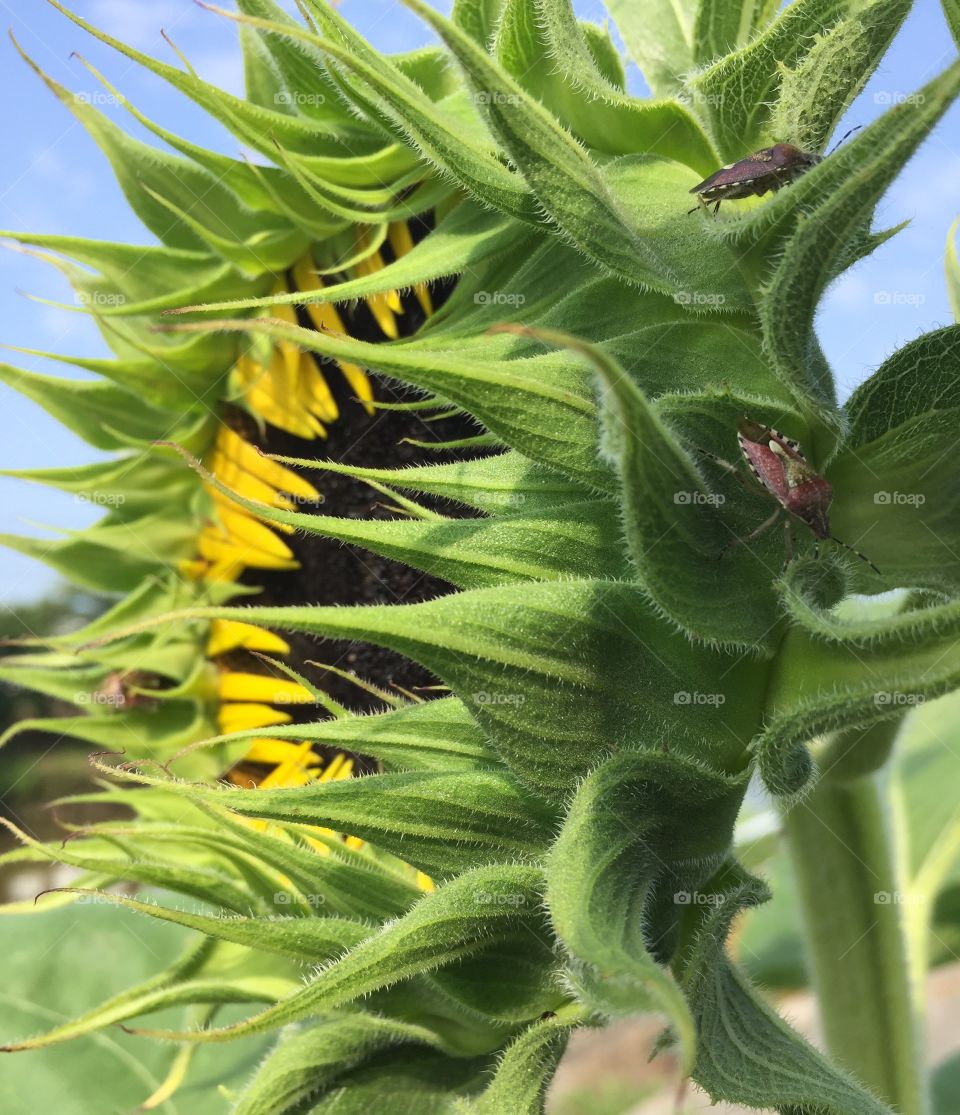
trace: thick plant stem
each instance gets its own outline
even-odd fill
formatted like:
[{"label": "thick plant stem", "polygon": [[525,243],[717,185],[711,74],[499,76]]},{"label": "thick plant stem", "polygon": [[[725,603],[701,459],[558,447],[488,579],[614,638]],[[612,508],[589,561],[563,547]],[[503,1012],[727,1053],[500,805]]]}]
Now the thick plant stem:
[{"label": "thick plant stem", "polygon": [[[922,989],[913,985],[905,932],[905,893],[899,877],[895,834],[887,780],[883,771],[861,769],[866,764],[839,763],[823,776],[813,792],[790,809],[785,818],[786,838],[795,875],[804,924],[807,951],[818,1001],[826,1044],[833,1059],[902,1115],[928,1115],[930,1109],[923,1061],[919,996]],[[861,738],[860,743],[882,753],[888,740]]]}]

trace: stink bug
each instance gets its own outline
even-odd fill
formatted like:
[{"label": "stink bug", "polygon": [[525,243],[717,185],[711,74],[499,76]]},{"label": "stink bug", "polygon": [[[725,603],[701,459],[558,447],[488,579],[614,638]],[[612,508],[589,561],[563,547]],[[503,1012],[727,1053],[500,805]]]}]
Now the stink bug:
[{"label": "stink bug", "polygon": [[[698,195],[699,205],[687,212],[692,213],[701,207],[706,208],[715,201],[714,212],[716,214],[722,201],[763,195],[790,183],[823,160],[824,156],[807,152],[789,143],[777,143],[718,170],[688,192]],[[840,144],[857,128],[842,137]]]},{"label": "stink bug", "polygon": [[[833,495],[831,484],[809,464],[797,442],[774,429],[744,416],[738,423],[738,441],[742,455],[751,472],[762,488],[778,505],[772,515],[749,534],[734,541],[729,548],[754,540],[776,523],[784,512],[804,523],[818,540],[832,540],[852,552],[879,574],[879,569],[863,554],[832,534],[828,514]],[[788,517],[786,525],[787,563],[792,556],[790,521]],[[713,457],[727,471],[742,479],[742,475],[732,464]]]}]

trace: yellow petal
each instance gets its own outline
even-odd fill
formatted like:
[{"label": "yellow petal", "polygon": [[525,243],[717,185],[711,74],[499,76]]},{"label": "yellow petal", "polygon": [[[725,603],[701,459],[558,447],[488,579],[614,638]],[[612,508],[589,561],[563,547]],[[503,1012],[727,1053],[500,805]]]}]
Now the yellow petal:
[{"label": "yellow petal", "polygon": [[287,570],[299,568],[299,563],[291,558],[282,558],[250,545],[224,533],[223,528],[210,523],[203,529],[198,537],[198,549],[202,557],[213,563],[226,561],[240,563],[253,568]]},{"label": "yellow petal", "polygon": [[286,655],[290,650],[289,644],[278,635],[261,627],[233,620],[214,620],[211,624],[206,654],[210,657],[215,657],[237,648],[260,651],[264,653]]},{"label": "yellow petal", "polygon": [[321,368],[309,353],[301,353],[299,382],[307,402],[320,418],[329,423],[335,421],[339,415],[338,407]]},{"label": "yellow petal", "polygon": [[[406,220],[390,223],[388,231],[388,240],[396,258],[400,258],[408,253],[415,246]],[[433,311],[432,300],[428,286],[424,283],[415,284],[414,292],[425,314],[429,317]]]},{"label": "yellow petal", "polygon": [[208,563],[203,579],[209,582],[237,582],[242,575],[246,567],[245,563],[234,555],[224,557],[217,561]]},{"label": "yellow petal", "polygon": [[327,765],[320,776],[318,780],[322,782],[327,782],[349,778],[352,771],[353,761],[347,758],[344,753],[338,753]]},{"label": "yellow petal", "polygon": [[196,581],[204,578],[209,568],[208,563],[202,560],[196,559],[178,561],[178,570],[185,579],[191,581]]},{"label": "yellow petal", "polygon": [[435,885],[431,877],[419,870],[416,873],[416,885],[420,890],[428,892],[435,890]]},{"label": "yellow petal", "polygon": [[399,258],[407,254],[415,245],[406,220],[392,222],[388,228],[388,241],[394,253],[395,257]]},{"label": "yellow petal", "polygon": [[[303,756],[303,744],[287,740],[267,738],[253,740],[249,749],[244,756],[244,761],[268,765],[278,765]],[[314,755],[315,765],[319,765],[319,756]]]},{"label": "yellow petal", "polygon": [[277,490],[290,493],[305,499],[319,499],[319,492],[309,481],[290,468],[272,460],[227,427],[222,427],[217,439],[219,448],[225,456],[231,459],[245,471]]},{"label": "yellow petal", "polygon": [[271,726],[290,722],[292,718],[288,713],[273,708],[266,704],[244,703],[225,703],[220,706],[217,715],[218,727],[222,734]]},{"label": "yellow petal", "polygon": [[[383,333],[391,339],[396,339],[399,334],[390,295],[399,304],[399,299],[395,292],[366,295],[365,300],[372,314]],[[365,277],[383,269],[383,261],[379,251],[372,256],[359,262],[354,269],[358,277]]]},{"label": "yellow petal", "polygon": [[225,701],[245,701],[266,702],[283,705],[315,703],[316,699],[308,688],[290,679],[228,670],[220,674],[218,686],[220,698]]},{"label": "yellow petal", "polygon": [[[230,458],[222,458],[215,474],[224,485],[246,498],[264,503],[270,506],[292,508],[293,504],[282,496],[269,484],[243,469]],[[215,496],[229,501],[229,497],[216,492]]]},{"label": "yellow petal", "polygon": [[356,396],[364,403],[364,407],[368,414],[373,414],[375,409],[371,404],[373,397],[373,387],[369,376],[358,366],[354,364],[341,362],[339,366],[342,373]]},{"label": "yellow petal", "polygon": [[318,757],[313,753],[310,741],[306,741],[289,756],[260,782],[259,788],[263,789],[281,787],[291,787],[304,785],[313,780],[313,772],[310,768],[317,765]]},{"label": "yellow petal", "polygon": [[271,529],[242,509],[225,504],[218,504],[216,510],[217,520],[212,526],[223,528],[222,533],[223,540],[249,546],[270,556],[283,560],[293,559],[293,553],[289,548]]}]

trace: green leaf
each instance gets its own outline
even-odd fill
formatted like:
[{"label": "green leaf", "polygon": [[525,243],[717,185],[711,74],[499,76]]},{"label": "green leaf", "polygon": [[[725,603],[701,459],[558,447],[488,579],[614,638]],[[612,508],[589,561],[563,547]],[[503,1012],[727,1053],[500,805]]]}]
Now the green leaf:
[{"label": "green leaf", "polygon": [[579,1020],[575,1010],[543,1018],[525,1029],[506,1049],[491,1081],[480,1095],[471,1102],[464,1102],[456,1109],[466,1115],[498,1115],[509,1110],[514,1115],[542,1115],[545,1093],[566,1046],[571,1031]]},{"label": "green leaf", "polygon": [[451,1058],[432,1050],[409,1047],[382,1053],[372,1062],[340,1077],[339,1087],[335,1088],[312,1108],[309,1115],[368,1115],[373,1110],[380,1115],[449,1115],[451,1101],[454,1097],[473,1094],[481,1089],[490,1074],[487,1061],[475,1058]]},{"label": "green leaf", "polygon": [[53,862],[61,862],[89,871],[110,875],[118,879],[131,879],[148,885],[167,888],[222,908],[239,912],[247,911],[256,904],[247,888],[221,871],[189,867],[177,862],[156,857],[150,860],[103,854],[95,850],[85,853],[77,848],[102,846],[103,841],[75,842],[62,845],[41,843],[11,822],[4,820],[4,825],[26,845],[40,853]]},{"label": "green leaf", "polygon": [[311,1017],[413,976],[454,962],[513,929],[519,923],[525,923],[535,930],[540,917],[537,911],[542,876],[537,868],[502,865],[468,871],[422,900],[402,918],[390,924],[318,973],[307,986],[265,1011],[231,1027],[165,1036],[186,1041],[224,1041]]},{"label": "green leaf", "polygon": [[508,0],[497,31],[496,48],[497,58],[518,83],[592,148],[612,155],[652,153],[679,161],[706,175],[715,164],[717,159],[705,134],[689,111],[677,100],[643,100],[631,97],[610,84],[599,71],[583,27],[577,21],[568,0],[540,0],[533,6],[521,0]]},{"label": "green leaf", "polygon": [[589,491],[511,450],[503,453],[437,465],[415,465],[400,469],[363,468],[326,460],[305,460],[277,457],[280,461],[304,468],[315,468],[414,492],[432,494],[492,514],[514,511],[521,508],[542,509],[570,500],[578,501],[588,497]]},{"label": "green leaf", "polygon": [[[189,160],[152,148],[127,136],[103,114],[82,98],[71,93],[47,75],[21,51],[23,57],[50,89],[74,114],[106,154],[127,200],[143,222],[164,244],[181,249],[201,249],[205,247],[207,233],[235,242],[254,237],[263,231],[264,217],[241,205],[235,194],[208,172]],[[180,214],[180,219],[171,219],[171,208]],[[193,220],[183,220],[185,214],[193,214]]]},{"label": "green leaf", "polygon": [[523,926],[504,938],[480,949],[477,953],[424,978],[470,1017],[479,1016],[498,1025],[523,1023],[558,1009],[570,999],[565,990],[557,985],[558,963],[552,941],[530,931],[530,926]]},{"label": "green leaf", "polygon": [[684,958],[682,982],[696,1023],[699,1038],[693,1078],[717,1104],[722,1101],[757,1107],[771,1107],[796,1115],[890,1115],[890,1110],[830,1063],[776,1015],[724,956],[722,946],[736,913],[767,898],[765,888],[737,868],[729,868],[708,886],[717,901],[697,907],[693,912],[699,914],[696,930],[689,933],[689,946]]},{"label": "green leaf", "polygon": [[[244,143],[270,158],[275,153],[277,141],[287,150],[301,151],[328,159],[325,165],[363,161],[363,156],[382,146],[366,127],[351,121],[345,126],[339,121],[327,122],[264,109],[198,78],[193,74],[153,58],[119,41],[73,13],[57,0],[48,0],[66,17],[98,39],[179,89],[224,125]],[[300,30],[295,24],[290,26],[294,33]]]},{"label": "green leaf", "polygon": [[376,758],[386,772],[405,770],[442,773],[464,772],[499,766],[499,759],[486,742],[483,734],[461,701],[455,698],[442,698],[405,706],[382,713],[248,730],[211,738],[207,744],[265,738],[308,740],[323,746]]},{"label": "green leaf", "polygon": [[545,331],[529,331],[545,343],[565,346],[586,357],[596,372],[601,398],[601,454],[615,466],[621,484],[621,517],[628,550],[640,582],[666,618],[694,638],[720,645],[775,646],[776,613],[767,568],[754,566],[757,577],[752,589],[723,571],[718,559],[729,538],[729,528],[722,524],[717,510],[724,498],[710,493],[694,464],[639,389],[633,385],[623,368],[596,346],[587,345],[567,335]]},{"label": "green leaf", "polygon": [[640,7],[631,0],[610,0],[606,5],[618,28],[630,55],[640,68],[649,86],[657,97],[675,92],[682,86],[683,76],[691,69],[694,62],[692,40],[696,5],[695,0],[652,0]]},{"label": "green leaf", "polygon": [[238,916],[211,916],[165,907],[153,902],[145,902],[107,892],[95,893],[95,901],[116,904],[158,920],[196,930],[211,938],[230,942],[250,948],[316,964],[327,962],[346,952],[371,934],[371,928],[358,922],[332,917],[281,917],[261,918]]},{"label": "green leaf", "polygon": [[47,1031],[39,1036],[12,1042],[3,1048],[4,1052],[35,1050],[87,1035],[140,1015],[176,1006],[201,1003],[215,1004],[272,1002],[296,989],[298,982],[295,966],[270,956],[265,963],[251,950],[207,939],[187,949],[178,961],[150,978],[103,1002],[99,1006]]},{"label": "green leaf", "polygon": [[[306,912],[322,905],[324,912],[353,918],[380,919],[393,917],[406,911],[421,894],[406,868],[399,872],[361,852],[348,847],[340,839],[315,830],[307,834],[315,843],[309,846],[302,841],[303,831],[295,829],[282,830],[277,834],[254,830],[240,818],[219,807],[195,801],[224,830],[240,840],[253,856],[283,873],[290,883],[272,896],[271,905],[282,904]],[[326,852],[315,847],[316,841],[326,846]],[[278,903],[280,893],[284,901]]]},{"label": "green leaf", "polygon": [[561,472],[596,489],[611,489],[613,481],[608,469],[597,460],[595,448],[595,407],[582,369],[570,369],[559,359],[551,370],[538,361],[538,376],[526,375],[519,360],[499,365],[489,359],[468,359],[454,355],[432,355],[428,363],[410,344],[396,347],[349,340],[312,330],[260,320],[214,321],[201,326],[176,326],[180,330],[224,328],[265,334],[279,340],[287,340],[328,357],[352,362],[443,395],[473,413],[496,434],[531,458],[556,465]]},{"label": "green leaf", "polygon": [[189,461],[208,483],[259,518],[296,527],[308,533],[355,544],[429,573],[459,587],[474,588],[526,580],[549,580],[588,574],[614,579],[626,574],[626,564],[619,550],[616,524],[608,502],[594,500],[532,515],[522,511],[497,517],[493,522],[469,519],[440,519],[387,521],[328,517],[278,509],[245,497],[218,481],[195,461]]},{"label": "green leaf", "polygon": [[[733,824],[744,787],[743,781],[721,778],[674,754],[649,753],[642,755],[623,754],[608,760],[582,782],[547,865],[547,903],[556,932],[571,957],[573,985],[581,1002],[607,1014],[637,1013],[652,1009],[666,1015],[678,1038],[687,1071],[692,1064],[695,1046],[692,1020],[680,991],[670,974],[656,962],[645,937],[656,938],[659,951],[676,931],[678,891],[693,892],[727,853]],[[698,801],[694,821],[687,803]],[[673,901],[673,912],[662,909],[665,901]]]},{"label": "green leaf", "polygon": [[169,414],[155,408],[118,386],[108,382],[61,379],[22,370],[0,362],[0,380],[38,404],[54,418],[97,449],[120,450],[128,447],[131,438],[142,441],[151,441],[164,436],[175,424]]},{"label": "green leaf", "polygon": [[[813,323],[818,301],[828,283],[853,262],[876,246],[876,240],[864,239],[862,230],[890,181],[960,91],[960,62],[927,85],[914,102],[897,105],[857,138],[786,191],[787,205],[804,206],[817,199],[816,211],[797,225],[771,278],[760,309],[765,341],[774,359],[777,375],[795,390],[798,400],[820,411],[824,421],[837,423],[831,412],[834,398],[833,383],[814,336]],[[762,210],[767,218],[784,214],[779,198]],[[847,171],[845,179],[833,185],[835,176]],[[828,179],[832,189],[824,192]]]},{"label": "green leaf", "polygon": [[[489,151],[475,145],[446,108],[426,103],[421,89],[387,60],[372,50],[352,29],[329,10],[320,8],[316,14],[336,28],[344,42],[330,37],[322,38],[298,28],[216,9],[223,14],[265,31],[280,34],[314,47],[343,66],[368,86],[376,98],[375,119],[381,113],[394,122],[391,129],[394,136],[413,143],[425,157],[448,173],[453,173],[477,200],[525,221],[533,221],[533,214],[528,192]],[[359,99],[352,90],[352,99]]]},{"label": "green leaf", "polygon": [[492,771],[457,774],[409,773],[371,776],[286,789],[260,789],[256,793],[163,783],[195,800],[227,808],[244,816],[266,818],[301,825],[327,826],[366,839],[432,875],[446,876],[483,862],[504,861],[541,852],[548,840],[553,813],[515,785],[509,776]]},{"label": "green leaf", "polygon": [[938,412],[960,408],[960,326],[949,326],[923,335],[902,347],[853,393],[846,406],[850,426],[849,449],[860,449],[918,418],[935,419]]},{"label": "green leaf", "polygon": [[811,761],[803,743],[824,732],[841,728],[865,728],[900,714],[905,706],[949,692],[960,684],[960,665],[956,640],[960,611],[956,602],[909,610],[895,617],[854,621],[834,620],[832,639],[796,626],[787,633],[767,698],[765,729],[755,742],[760,771],[772,793],[783,794],[797,793],[811,775]]},{"label": "green leaf", "polygon": [[537,101],[457,28],[421,0],[403,0],[438,33],[462,65],[490,125],[528,183],[539,204],[561,235],[606,271],[631,284],[668,292],[710,292],[725,297],[718,305],[744,306],[750,298],[738,282],[738,273],[716,243],[706,249],[694,226],[677,212],[675,198],[694,183],[684,169],[652,156],[628,156],[601,168]]},{"label": "green leaf", "polygon": [[773,0],[698,0],[692,34],[693,63],[703,65],[746,45],[754,36],[766,26],[776,11],[779,5]]},{"label": "green leaf", "polygon": [[454,0],[451,19],[481,45],[488,45],[499,20],[504,0]]},{"label": "green leaf", "polygon": [[205,298],[202,304],[186,306],[181,301],[178,312],[201,310],[207,312],[244,310],[254,308],[271,308],[286,304],[304,305],[342,302],[445,278],[471,269],[487,259],[497,257],[516,240],[517,228],[497,212],[486,210],[465,198],[423,239],[408,252],[381,269],[361,277],[304,291],[227,301]]},{"label": "green leaf", "polygon": [[[960,588],[957,527],[960,510],[955,482],[956,456],[950,450],[952,434],[960,417],[960,326],[951,326],[922,336],[899,350],[853,393],[847,405],[851,435],[826,473],[838,494],[834,525],[839,536],[853,545],[861,544],[882,571],[887,586],[921,586],[952,593]],[[865,575],[859,570],[858,585],[866,585]]]},{"label": "green leaf", "polygon": [[784,68],[778,98],[772,112],[767,133],[773,141],[788,141],[808,151],[822,151],[837,124],[879,63],[912,6],[910,0],[871,0],[871,2],[851,4],[849,14],[822,34],[796,68]]},{"label": "green leaf", "polygon": [[[104,1000],[121,987],[138,983],[169,963],[180,947],[180,931],[157,923],[134,923],[134,915],[106,906],[82,905],[33,917],[10,918],[0,929],[0,940],[8,965],[2,996],[3,1037],[10,1040],[84,1011],[90,1003]],[[172,1053],[170,1047],[135,1045],[115,1028],[62,1045],[21,1055],[6,1055],[0,1082],[0,1106],[14,1112],[26,1102],[46,1110],[66,1112],[76,1107],[79,1097],[98,1097],[94,1102],[105,1110],[126,1111],[143,1102],[167,1075]],[[263,1039],[254,1039],[227,1048],[201,1049],[192,1067],[198,1081],[216,1079],[230,1089],[239,1086],[263,1051]],[[175,1101],[167,1099],[156,1110],[163,1115],[222,1115],[223,1099],[214,1088],[187,1084]],[[44,953],[45,963],[35,964],[37,953]]]},{"label": "green leaf", "polygon": [[[325,72],[323,53],[302,42],[296,43],[285,36],[262,31],[241,25],[241,39],[251,38],[259,43],[278,78],[278,85],[263,107],[315,119],[328,126],[336,120],[341,126],[356,126],[349,109],[343,102],[336,85]],[[244,14],[299,28],[298,24],[281,8],[270,0],[240,0],[237,7]]]},{"label": "green leaf", "polygon": [[[18,734],[25,732],[42,732],[60,737],[72,737],[108,750],[125,749],[132,757],[151,758],[162,751],[173,750],[192,742],[209,730],[209,722],[203,712],[194,705],[186,702],[168,702],[158,709],[121,712],[108,716],[76,716],[21,719],[0,735],[0,747]],[[6,675],[12,681],[17,675]]]},{"label": "green leaf", "polygon": [[[201,609],[173,614],[163,619],[228,618],[337,638],[357,638],[389,646],[423,663],[457,692],[513,772],[539,793],[558,799],[614,746],[655,747],[667,739],[672,749],[691,753],[722,769],[737,769],[742,760],[742,739],[751,739],[757,727],[762,690],[755,661],[694,646],[658,618],[637,587],[613,582],[585,580],[520,584],[465,592],[414,605],[383,607]],[[696,677],[697,692],[687,689]]]},{"label": "green leaf", "polygon": [[950,30],[955,42],[960,46],[960,3],[956,0],[941,0],[944,13]]},{"label": "green leaf", "polygon": [[354,1011],[336,1011],[322,1018],[308,1028],[294,1033],[281,1040],[261,1067],[233,1110],[233,1115],[284,1115],[289,1112],[307,1110],[301,1103],[311,1097],[317,1100],[329,1091],[334,1091],[340,1077],[358,1066],[375,1061],[378,1055],[394,1046],[413,1044],[441,1044],[436,1034],[426,1029]]},{"label": "green leaf", "polygon": [[767,136],[770,106],[776,102],[776,93],[784,71],[795,68],[810,51],[820,35],[840,18],[848,7],[846,0],[796,0],[780,11],[776,19],[755,38],[739,50],[727,55],[693,76],[689,83],[696,104],[702,104],[710,120],[712,132],[723,159],[739,159],[760,147]]}]

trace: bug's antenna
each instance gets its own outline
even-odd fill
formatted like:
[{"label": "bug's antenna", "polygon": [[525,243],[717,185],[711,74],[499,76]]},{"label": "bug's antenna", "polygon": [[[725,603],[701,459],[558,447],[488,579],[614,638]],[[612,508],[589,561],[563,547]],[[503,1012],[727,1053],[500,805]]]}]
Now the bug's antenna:
[{"label": "bug's antenna", "polygon": [[864,125],[860,124],[851,129],[841,137],[826,154],[823,158],[828,158],[841,144],[853,134],[864,127]]},{"label": "bug's antenna", "polygon": [[868,558],[861,552],[835,536],[832,536],[833,541],[837,543],[858,557],[868,565],[878,576],[882,575],[878,567]]}]

